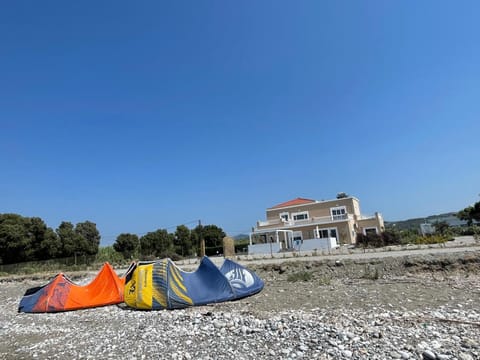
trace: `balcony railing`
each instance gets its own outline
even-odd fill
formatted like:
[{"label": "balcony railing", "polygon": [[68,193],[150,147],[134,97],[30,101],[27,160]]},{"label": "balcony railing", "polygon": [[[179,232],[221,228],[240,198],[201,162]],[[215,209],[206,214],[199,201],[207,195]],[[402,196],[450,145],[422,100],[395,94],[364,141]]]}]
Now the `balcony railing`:
[{"label": "balcony railing", "polygon": [[276,226],[277,227],[286,227],[293,226],[310,225],[325,224],[338,222],[340,221],[353,220],[353,215],[349,214],[342,214],[338,215],[319,217],[312,217],[307,219],[301,220],[290,220],[276,219],[264,221],[257,221],[257,229]]},{"label": "balcony railing", "polygon": [[361,215],[357,217],[357,220],[367,220],[374,219],[377,217],[374,215]]}]

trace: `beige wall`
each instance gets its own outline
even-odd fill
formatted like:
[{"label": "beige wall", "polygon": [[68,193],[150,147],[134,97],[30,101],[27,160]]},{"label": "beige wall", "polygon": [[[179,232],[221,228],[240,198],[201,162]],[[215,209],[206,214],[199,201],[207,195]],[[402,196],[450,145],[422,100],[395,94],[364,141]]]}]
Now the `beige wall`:
[{"label": "beige wall", "polygon": [[[329,229],[336,228],[337,232],[337,239],[339,242],[339,244],[351,244],[355,242],[356,238],[356,234],[353,233],[353,221],[346,221],[344,222],[339,222],[318,226],[319,230],[325,229]],[[291,228],[291,230],[295,232],[300,231],[302,232],[302,239],[311,239],[315,237],[314,232],[317,226],[304,226],[306,227]]]},{"label": "beige wall", "polygon": [[359,220],[358,223],[358,228],[359,226],[358,232],[363,233],[364,233],[364,229],[369,228],[377,228],[377,232],[379,232],[379,233],[384,231],[384,222],[382,216],[378,213],[376,213],[374,218],[371,218],[363,220]]},{"label": "beige wall", "polygon": [[276,220],[280,218],[280,214],[286,212],[290,213],[290,219],[292,219],[292,214],[294,213],[308,211],[310,217],[326,217],[331,215],[330,208],[345,206],[348,214],[360,215],[359,200],[352,197],[350,198],[339,199],[328,201],[322,201],[314,203],[281,208],[275,209],[267,209],[266,214],[267,220]]}]

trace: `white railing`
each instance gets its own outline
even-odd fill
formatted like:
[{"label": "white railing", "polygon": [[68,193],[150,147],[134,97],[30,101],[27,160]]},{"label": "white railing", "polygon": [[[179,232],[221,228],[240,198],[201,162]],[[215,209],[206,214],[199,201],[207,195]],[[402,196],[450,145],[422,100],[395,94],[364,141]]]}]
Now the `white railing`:
[{"label": "white railing", "polygon": [[276,220],[259,221],[257,222],[257,226],[259,227],[263,227],[275,225],[280,225],[284,223],[282,220],[283,219],[274,219]]},{"label": "white railing", "polygon": [[344,214],[340,215],[336,215],[323,217],[312,217],[310,223],[313,224],[322,224],[336,222],[349,220],[353,220],[353,215],[349,214]]},{"label": "white railing", "polygon": [[353,215],[349,214],[341,214],[343,215],[338,215],[319,217],[312,217],[308,219],[298,220],[290,220],[286,221],[282,219],[276,219],[264,221],[257,221],[257,229],[263,227],[276,226],[280,225],[281,226],[293,226],[308,225],[325,224],[348,220],[353,220]]},{"label": "white railing", "polygon": [[294,242],[294,247],[296,251],[304,250],[302,251],[311,250],[315,250],[315,249],[319,250],[328,249],[328,250],[338,248],[337,239],[334,237],[330,237],[328,238],[310,239],[306,239],[302,241],[298,241]]},{"label": "white railing", "polygon": [[360,215],[356,218],[359,220],[365,220],[374,219],[377,217],[374,215]]}]

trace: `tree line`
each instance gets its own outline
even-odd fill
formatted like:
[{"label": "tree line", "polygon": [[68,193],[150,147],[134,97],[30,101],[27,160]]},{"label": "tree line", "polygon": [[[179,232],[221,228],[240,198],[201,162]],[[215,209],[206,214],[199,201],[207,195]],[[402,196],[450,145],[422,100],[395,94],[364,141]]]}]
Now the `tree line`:
[{"label": "tree line", "polygon": [[48,227],[42,219],[38,217],[26,217],[16,214],[0,214],[0,263],[4,264],[30,261],[43,260],[75,256],[77,254],[93,255],[97,253],[100,241],[100,236],[95,223],[88,221],[78,223],[75,226],[70,222],[63,221],[56,230]]},{"label": "tree line", "polygon": [[[98,254],[101,237],[95,223],[88,221],[80,222],[75,225],[70,222],[64,221],[54,230],[46,225],[40,217],[26,217],[16,214],[0,214],[0,264],[9,264],[30,261],[37,261],[73,257],[77,255],[94,255]],[[173,234],[164,229],[149,232],[140,237],[135,234],[125,233],[118,235],[113,246],[114,250],[122,254],[125,259],[135,258],[146,259],[164,257],[178,258],[192,256],[200,254],[200,241],[204,240],[207,255],[213,255],[222,251],[222,240],[226,236],[222,229],[214,225],[199,225],[192,230],[184,225],[178,226]]]},{"label": "tree line", "polygon": [[223,239],[226,235],[222,229],[215,225],[209,225],[203,226],[199,224],[194,229],[190,229],[184,225],[178,225],[174,233],[170,233],[164,229],[160,229],[146,234],[140,237],[134,234],[126,233],[120,234],[113,245],[114,249],[118,252],[122,253],[125,258],[160,258],[169,257],[173,259],[183,257],[197,256],[200,252],[200,244],[202,239],[204,240],[206,253],[208,255],[214,255],[222,252],[223,246]]}]

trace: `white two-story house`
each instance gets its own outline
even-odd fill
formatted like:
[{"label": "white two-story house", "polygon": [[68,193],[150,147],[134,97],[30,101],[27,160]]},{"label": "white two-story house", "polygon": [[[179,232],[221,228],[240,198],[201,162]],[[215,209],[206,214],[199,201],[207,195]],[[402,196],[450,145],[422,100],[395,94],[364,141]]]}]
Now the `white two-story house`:
[{"label": "white two-story house", "polygon": [[371,216],[361,215],[359,199],[351,196],[346,196],[332,200],[320,201],[302,198],[297,198],[271,207],[266,210],[266,220],[257,222],[250,235],[250,245],[256,245],[275,252],[283,250],[294,249],[302,244],[306,247],[316,246],[309,240],[317,240],[316,244],[319,244],[318,239],[330,239],[333,246],[355,243],[357,233],[366,234],[372,232],[379,234],[384,231],[384,222],[382,216],[377,212]]}]

